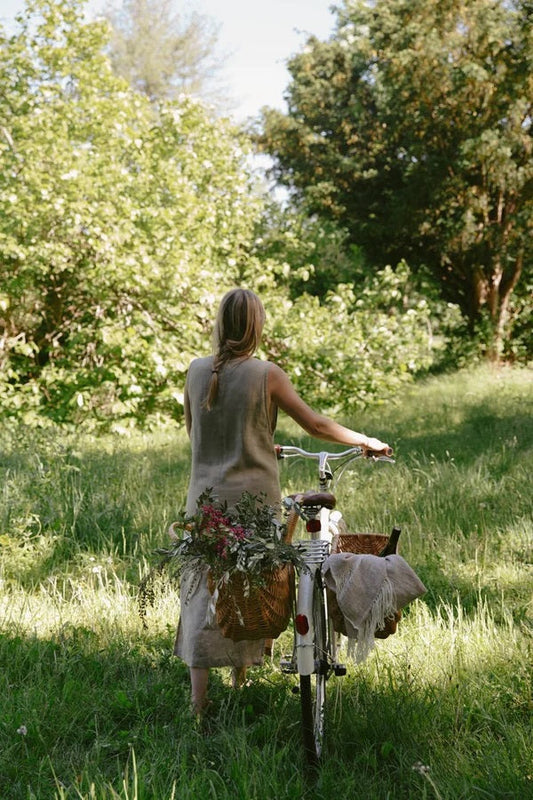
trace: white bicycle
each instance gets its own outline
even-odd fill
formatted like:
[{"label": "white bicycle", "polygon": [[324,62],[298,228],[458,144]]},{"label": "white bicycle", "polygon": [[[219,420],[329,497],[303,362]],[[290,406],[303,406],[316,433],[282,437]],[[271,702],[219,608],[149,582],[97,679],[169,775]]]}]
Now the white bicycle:
[{"label": "white bicycle", "polygon": [[[316,460],[318,468],[318,490],[289,496],[282,501],[288,516],[287,537],[290,541],[298,519],[303,519],[309,537],[292,542],[302,555],[305,566],[300,572],[297,583],[293,653],[282,657],[280,665],[282,672],[298,674],[302,716],[303,744],[308,763],[317,765],[321,755],[324,736],[327,681],[331,675],[342,676],[346,674],[346,665],[337,660],[337,636],[328,612],[328,600],[322,576],[322,565],[329,555],[333,536],[338,533],[342,515],[336,508],[336,497],[329,491],[334,477],[330,462],[338,462],[339,479],[348,465],[356,459],[365,457],[375,461],[395,462],[389,456],[354,447],[337,453],[324,451],[309,452],[295,446],[277,445],[276,450],[279,459],[298,457]],[[379,555],[384,556],[395,552],[400,529],[394,528],[388,543]]]}]

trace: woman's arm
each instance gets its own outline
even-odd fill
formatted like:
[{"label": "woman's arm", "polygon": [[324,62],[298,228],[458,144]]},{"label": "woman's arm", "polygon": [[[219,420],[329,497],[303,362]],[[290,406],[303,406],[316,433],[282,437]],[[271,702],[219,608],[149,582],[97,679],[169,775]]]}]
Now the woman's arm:
[{"label": "woman's arm", "polygon": [[377,439],[369,437],[345,427],[326,417],[315,412],[300,398],[285,372],[275,364],[271,363],[268,375],[268,388],[271,401],[293,418],[309,435],[323,440],[351,446],[361,446],[379,452],[388,450],[389,446]]}]

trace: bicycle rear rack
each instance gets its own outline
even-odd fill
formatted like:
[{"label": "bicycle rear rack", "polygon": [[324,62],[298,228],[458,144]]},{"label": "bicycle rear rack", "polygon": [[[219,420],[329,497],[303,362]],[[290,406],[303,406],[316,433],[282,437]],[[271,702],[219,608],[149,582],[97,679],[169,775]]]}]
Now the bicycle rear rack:
[{"label": "bicycle rear rack", "polygon": [[316,567],[321,565],[329,555],[330,549],[330,545],[329,541],[320,539],[316,539],[312,540],[299,540],[294,542],[294,546],[301,554],[307,567]]}]

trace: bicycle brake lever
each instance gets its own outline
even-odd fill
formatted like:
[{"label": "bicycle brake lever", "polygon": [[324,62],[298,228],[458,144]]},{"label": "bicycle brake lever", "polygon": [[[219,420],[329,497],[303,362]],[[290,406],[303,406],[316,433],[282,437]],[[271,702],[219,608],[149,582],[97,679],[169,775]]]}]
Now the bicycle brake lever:
[{"label": "bicycle brake lever", "polygon": [[396,463],[395,459],[390,457],[391,456],[383,455],[372,455],[368,457],[370,458],[374,461],[384,461],[390,463]]}]

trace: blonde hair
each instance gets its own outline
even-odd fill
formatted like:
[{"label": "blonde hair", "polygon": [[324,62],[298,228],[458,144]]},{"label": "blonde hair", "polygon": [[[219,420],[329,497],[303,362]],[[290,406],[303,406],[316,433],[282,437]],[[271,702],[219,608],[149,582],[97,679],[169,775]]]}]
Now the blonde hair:
[{"label": "blonde hair", "polygon": [[229,291],[223,297],[219,307],[213,334],[213,346],[214,356],[212,376],[204,403],[204,407],[209,410],[217,399],[219,382],[218,377],[220,371],[227,362],[236,358],[248,358],[258,349],[266,316],[262,302],[256,294],[250,290],[237,288]]}]

